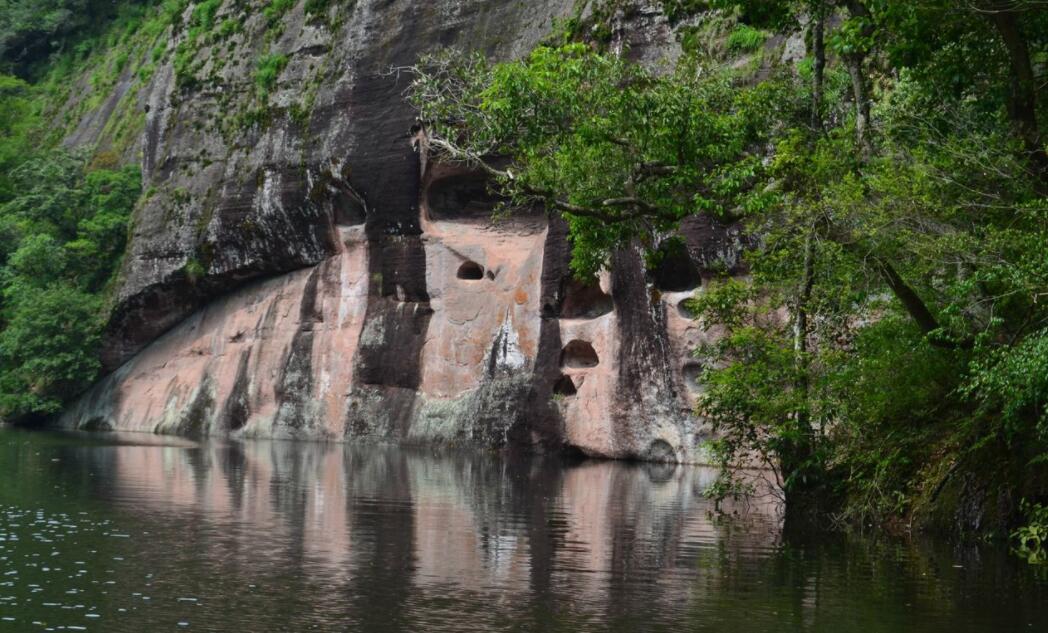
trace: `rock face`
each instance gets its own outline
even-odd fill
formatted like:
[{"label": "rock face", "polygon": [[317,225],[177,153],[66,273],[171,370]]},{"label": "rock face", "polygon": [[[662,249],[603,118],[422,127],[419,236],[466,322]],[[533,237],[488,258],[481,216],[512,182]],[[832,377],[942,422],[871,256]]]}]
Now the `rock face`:
[{"label": "rock face", "polygon": [[[478,175],[428,162],[412,134],[413,115],[396,69],[441,46],[476,47],[501,60],[524,54],[549,32],[551,16],[570,16],[574,0],[510,2],[499,0],[360,0],[316,18],[299,5],[283,16],[277,36],[261,13],[244,18],[244,29],[225,44],[201,48],[191,76],[178,78],[172,64],[159,68],[141,97],[148,111],[142,144],[144,175],[150,193],[137,211],[116,305],[106,336],[104,362],[112,373],[59,418],[64,427],[346,440],[359,438],[504,446],[508,443],[575,448],[592,455],[678,461],[701,461],[705,431],[689,412],[699,369],[688,358],[705,334],[679,304],[701,285],[701,271],[714,260],[731,262],[738,249],[737,232],[697,221],[682,229],[690,252],[670,270],[646,272],[638,252],[621,251],[596,286],[571,280],[565,226],[541,213],[494,222],[483,180]],[[634,14],[633,49],[646,60],[675,55],[672,32],[650,12]],[[287,55],[275,88],[259,96],[253,61],[267,49]],[[229,1],[219,10],[219,20],[239,10]]]}]

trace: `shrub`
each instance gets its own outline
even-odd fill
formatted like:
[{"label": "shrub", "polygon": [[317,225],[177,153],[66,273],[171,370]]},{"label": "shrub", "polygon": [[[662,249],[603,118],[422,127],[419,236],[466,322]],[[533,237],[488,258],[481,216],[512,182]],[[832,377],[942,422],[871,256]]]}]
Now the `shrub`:
[{"label": "shrub", "polygon": [[101,331],[99,320],[101,302],[99,297],[79,290],[66,283],[55,283],[43,289],[29,289],[20,294],[10,309],[7,327],[0,334],[0,358],[4,369],[0,374],[0,416],[6,418],[32,413],[49,413],[59,410],[63,401],[87,388],[100,368],[97,351]]},{"label": "shrub", "polygon": [[1038,503],[1031,503],[1024,499],[1021,504],[1021,508],[1026,518],[1027,524],[1014,531],[1011,535],[1016,544],[1014,550],[1018,555],[1024,558],[1031,564],[1048,564],[1048,507]]},{"label": "shrub", "polygon": [[174,54],[173,64],[177,86],[181,88],[185,88],[193,85],[196,81],[193,68],[196,55],[196,50],[185,42],[181,42],[177,47]]},{"label": "shrub", "polygon": [[278,53],[273,53],[265,55],[259,59],[256,68],[255,79],[256,85],[263,96],[267,96],[269,92],[275,85],[278,77],[288,63],[288,56]]},{"label": "shrub", "polygon": [[751,52],[761,47],[764,43],[766,38],[766,34],[760,30],[744,24],[738,24],[729,35],[727,41],[727,46],[730,51],[737,52]]},{"label": "shrub", "polygon": [[272,25],[278,21],[289,10],[295,6],[297,0],[272,0],[263,12],[268,24]]}]

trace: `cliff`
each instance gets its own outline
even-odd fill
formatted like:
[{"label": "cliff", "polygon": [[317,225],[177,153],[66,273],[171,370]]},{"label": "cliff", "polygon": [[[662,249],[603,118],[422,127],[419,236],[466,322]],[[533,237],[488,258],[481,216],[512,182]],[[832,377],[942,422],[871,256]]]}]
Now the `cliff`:
[{"label": "cliff", "polygon": [[[397,69],[442,46],[478,49],[499,60],[521,56],[552,31],[551,16],[570,17],[578,9],[572,0],[364,0],[336,5],[307,1],[279,12],[248,9],[233,1],[218,4],[209,24],[239,24],[238,28],[206,30],[191,5],[165,36],[168,53],[147,81],[132,90],[130,76],[120,78],[108,99],[82,117],[68,144],[115,147],[110,119],[129,106],[145,113],[144,130],[120,151],[141,157],[146,194],[138,207],[102,355],[109,375],[59,418],[63,427],[270,437],[571,447],[591,455],[698,461],[708,432],[690,412],[698,371],[689,353],[706,335],[681,307],[714,261],[736,261],[738,230],[694,219],[682,229],[690,252],[649,272],[638,252],[619,252],[597,286],[572,280],[565,227],[541,212],[497,221],[481,176],[426,160],[424,140],[413,135],[414,114],[403,95],[407,82]],[[673,31],[656,13],[640,10],[619,30],[631,53],[654,62],[677,55]]]}]

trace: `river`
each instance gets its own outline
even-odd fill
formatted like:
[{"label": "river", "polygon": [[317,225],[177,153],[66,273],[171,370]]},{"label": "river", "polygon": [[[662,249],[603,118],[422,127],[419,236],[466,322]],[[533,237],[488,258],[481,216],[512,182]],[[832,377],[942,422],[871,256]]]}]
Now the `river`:
[{"label": "river", "polygon": [[0,429],[0,631],[475,631],[857,631],[1048,631],[1048,575],[997,546],[953,545],[940,541],[817,534],[782,536],[773,498],[737,504],[723,517],[701,494],[716,473],[709,468],[553,459],[470,452],[287,442],[198,441],[141,434],[59,434]]}]

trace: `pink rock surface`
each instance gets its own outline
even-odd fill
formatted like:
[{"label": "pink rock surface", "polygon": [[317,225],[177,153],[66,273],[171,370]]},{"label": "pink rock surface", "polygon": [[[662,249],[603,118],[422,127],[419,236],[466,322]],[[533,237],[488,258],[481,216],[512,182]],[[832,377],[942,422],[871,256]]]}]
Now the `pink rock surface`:
[{"label": "pink rock surface", "polygon": [[[703,425],[691,413],[691,402],[699,390],[690,351],[707,336],[677,305],[692,292],[658,293],[645,282],[639,256],[624,257],[600,278],[600,288],[577,296],[568,316],[558,314],[569,283],[563,244],[541,214],[494,222],[488,215],[472,217],[443,201],[439,210],[430,206],[429,189],[441,180],[426,171],[420,204],[421,248],[387,243],[382,247],[422,272],[423,279],[382,276],[364,225],[336,227],[339,252],[316,266],[253,283],[209,304],[153,342],[77,402],[59,421],[63,426],[156,432],[349,441],[370,437],[405,442],[465,443],[494,446],[518,443],[573,447],[592,456],[690,462],[703,461]],[[579,309],[579,301],[604,301],[594,310]],[[399,345],[403,336],[418,337],[419,345]],[[371,372],[377,362],[386,369]]]},{"label": "pink rock surface", "polygon": [[[154,342],[96,387],[62,417],[67,426],[96,423],[122,430],[165,432],[225,433],[263,437],[294,435],[293,431],[273,424],[284,401],[278,386],[297,332],[312,331],[313,383],[316,387],[308,404],[320,423],[312,438],[340,437],[344,398],[352,379],[354,356],[367,304],[366,247],[359,227],[339,230],[344,247],[341,253],[310,269],[305,269],[248,286],[207,306]],[[303,302],[314,301],[313,315],[303,315]]]}]

